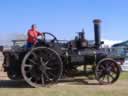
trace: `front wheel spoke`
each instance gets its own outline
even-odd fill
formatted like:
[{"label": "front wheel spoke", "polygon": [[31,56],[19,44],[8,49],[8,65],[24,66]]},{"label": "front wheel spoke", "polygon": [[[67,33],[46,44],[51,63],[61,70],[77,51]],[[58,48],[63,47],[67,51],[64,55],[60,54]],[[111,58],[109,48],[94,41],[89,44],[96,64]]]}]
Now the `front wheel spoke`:
[{"label": "front wheel spoke", "polygon": [[113,74],[117,74],[117,71],[116,70],[112,70]]},{"label": "front wheel spoke", "polygon": [[117,72],[111,72],[111,76],[112,75],[116,76],[117,74]]},{"label": "front wheel spoke", "polygon": [[102,70],[97,70],[97,73],[100,74],[102,73]]},{"label": "front wheel spoke", "polygon": [[110,80],[109,75],[107,75],[107,81],[109,84]]},{"label": "front wheel spoke", "polygon": [[98,77],[100,78],[98,79],[103,80],[105,79],[105,74],[101,74],[102,75]]},{"label": "front wheel spoke", "polygon": [[113,79],[114,79],[113,75],[111,74],[108,75]]},{"label": "front wheel spoke", "polygon": [[99,79],[100,79],[105,75],[103,73],[99,75]]},{"label": "front wheel spoke", "polygon": [[108,62],[107,64],[106,62],[105,67],[108,68],[109,66]]},{"label": "front wheel spoke", "polygon": [[104,80],[105,79],[105,75],[104,74],[102,80]]},{"label": "front wheel spoke", "polygon": [[99,71],[96,71],[98,76],[100,77],[101,76],[103,72],[101,70],[97,70]]},{"label": "front wheel spoke", "polygon": [[105,70],[105,66],[101,65],[100,68],[102,68],[102,70]]}]

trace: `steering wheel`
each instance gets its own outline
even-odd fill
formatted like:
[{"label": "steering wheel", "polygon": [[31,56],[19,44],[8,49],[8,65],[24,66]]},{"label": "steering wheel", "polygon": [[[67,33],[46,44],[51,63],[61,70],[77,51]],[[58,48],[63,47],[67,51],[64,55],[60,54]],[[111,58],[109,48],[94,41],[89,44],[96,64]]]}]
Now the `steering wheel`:
[{"label": "steering wheel", "polygon": [[54,37],[56,36],[48,32],[43,32],[42,36],[42,40],[45,42],[57,43],[58,41],[56,37]]}]

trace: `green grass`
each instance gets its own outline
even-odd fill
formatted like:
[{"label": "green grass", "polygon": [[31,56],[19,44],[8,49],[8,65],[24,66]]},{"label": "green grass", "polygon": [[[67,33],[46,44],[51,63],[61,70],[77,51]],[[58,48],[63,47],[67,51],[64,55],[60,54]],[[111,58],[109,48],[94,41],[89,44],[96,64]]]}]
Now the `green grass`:
[{"label": "green grass", "polygon": [[128,72],[122,72],[120,76],[120,80],[128,80]]},{"label": "green grass", "polygon": [[[115,83],[111,85],[95,85],[79,84],[69,84],[61,85],[63,84],[58,85],[54,85],[49,87],[50,88],[0,88],[0,96],[128,96],[128,72],[123,72],[121,75],[119,80]],[[90,80],[88,80],[88,82],[93,82]]]}]

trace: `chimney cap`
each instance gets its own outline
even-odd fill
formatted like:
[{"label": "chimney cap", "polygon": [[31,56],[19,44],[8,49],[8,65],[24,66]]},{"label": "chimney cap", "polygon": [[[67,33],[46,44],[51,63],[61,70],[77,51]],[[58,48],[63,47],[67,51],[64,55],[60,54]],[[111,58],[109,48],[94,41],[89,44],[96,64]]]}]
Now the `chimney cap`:
[{"label": "chimney cap", "polygon": [[99,19],[95,19],[94,18],[93,23],[97,24],[101,23],[101,20]]}]

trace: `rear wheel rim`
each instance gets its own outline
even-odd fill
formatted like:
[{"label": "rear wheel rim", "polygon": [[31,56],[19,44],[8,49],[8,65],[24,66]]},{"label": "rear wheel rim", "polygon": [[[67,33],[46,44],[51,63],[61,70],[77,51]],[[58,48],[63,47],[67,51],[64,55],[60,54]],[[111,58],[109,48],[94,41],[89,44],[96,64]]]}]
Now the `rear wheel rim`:
[{"label": "rear wheel rim", "polygon": [[62,61],[60,57],[57,52],[49,48],[41,47],[37,47],[39,48],[35,48],[31,50],[31,51],[27,53],[23,60],[21,68],[22,72],[22,74],[26,82],[30,85],[34,87],[40,87],[51,84],[55,83],[62,75],[62,71],[63,67]]}]

